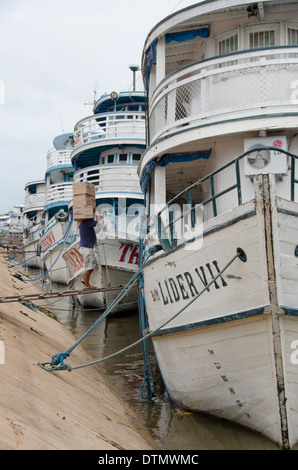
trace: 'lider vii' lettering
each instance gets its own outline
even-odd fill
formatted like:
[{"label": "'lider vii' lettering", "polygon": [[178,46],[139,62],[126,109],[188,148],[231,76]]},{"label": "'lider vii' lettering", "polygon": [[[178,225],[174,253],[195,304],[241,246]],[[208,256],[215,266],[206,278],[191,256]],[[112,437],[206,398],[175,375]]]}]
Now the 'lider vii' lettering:
[{"label": "'lider vii' lettering", "polygon": [[[180,273],[173,277],[163,280],[162,282],[158,281],[158,288],[151,291],[151,294],[153,301],[158,301],[162,299],[164,305],[177,302],[181,300],[185,300],[194,297],[198,294],[202,287],[206,287],[220,271],[217,260],[215,260],[210,263],[206,263],[205,265],[195,269],[193,274],[187,271],[183,273]],[[227,286],[227,283],[221,275],[212,285],[213,286],[206,288],[209,293],[212,287],[216,289]]]}]

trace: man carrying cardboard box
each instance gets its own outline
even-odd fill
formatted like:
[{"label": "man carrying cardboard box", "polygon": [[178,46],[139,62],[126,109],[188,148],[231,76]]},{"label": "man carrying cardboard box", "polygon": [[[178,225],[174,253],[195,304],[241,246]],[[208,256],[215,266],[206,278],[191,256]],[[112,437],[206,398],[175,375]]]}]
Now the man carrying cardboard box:
[{"label": "man carrying cardboard box", "polygon": [[82,255],[84,263],[85,272],[82,281],[84,285],[84,288],[96,288],[89,283],[91,274],[97,264],[97,261],[94,250],[96,237],[95,234],[94,229],[101,220],[101,217],[94,207],[93,214],[94,214],[96,210],[96,220],[92,219],[86,219],[82,220],[78,223],[80,235],[80,251]]}]

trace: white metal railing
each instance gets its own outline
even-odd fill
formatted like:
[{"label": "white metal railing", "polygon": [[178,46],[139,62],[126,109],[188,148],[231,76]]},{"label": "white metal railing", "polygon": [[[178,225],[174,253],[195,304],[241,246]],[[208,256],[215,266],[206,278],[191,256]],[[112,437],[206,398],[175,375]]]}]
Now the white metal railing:
[{"label": "white metal railing", "polygon": [[70,158],[72,150],[66,150],[60,151],[53,149],[47,153],[47,168],[54,167],[62,165],[71,165],[71,158]]},{"label": "white metal railing", "polygon": [[75,127],[74,132],[75,147],[78,147],[84,144],[107,139],[117,139],[132,138],[145,140],[145,116],[144,112],[115,112],[113,113],[99,114],[90,116],[78,122]]},{"label": "white metal railing", "polygon": [[164,80],[155,90],[150,100],[149,111],[150,118],[149,137],[151,144],[159,138],[184,126],[195,126],[205,123],[215,123],[226,119],[264,114],[264,108],[273,109],[277,112],[295,111],[297,107],[298,89],[298,47],[286,46],[233,53],[205,60],[177,71]]},{"label": "white metal railing", "polygon": [[72,182],[67,183],[54,184],[49,187],[49,188],[46,189],[46,205],[52,203],[61,201],[66,202],[72,200],[73,196],[72,186]]},{"label": "white metal railing", "polygon": [[74,176],[74,182],[90,182],[94,184],[96,192],[136,192],[141,193],[139,179],[137,173],[137,165],[128,164],[126,165],[103,165],[90,167],[77,171]]},{"label": "white metal railing", "polygon": [[35,209],[42,209],[45,203],[45,192],[42,193],[31,194],[27,194],[25,197],[25,203],[24,212]]}]

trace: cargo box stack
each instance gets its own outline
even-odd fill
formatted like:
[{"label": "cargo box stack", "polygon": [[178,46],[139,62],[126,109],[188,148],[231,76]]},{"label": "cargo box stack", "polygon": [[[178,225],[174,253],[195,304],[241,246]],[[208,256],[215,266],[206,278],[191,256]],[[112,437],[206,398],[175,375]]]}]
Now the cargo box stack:
[{"label": "cargo box stack", "polygon": [[96,208],[95,189],[94,184],[85,182],[77,182],[73,184],[73,219],[76,221],[87,219],[94,219],[94,209]]}]

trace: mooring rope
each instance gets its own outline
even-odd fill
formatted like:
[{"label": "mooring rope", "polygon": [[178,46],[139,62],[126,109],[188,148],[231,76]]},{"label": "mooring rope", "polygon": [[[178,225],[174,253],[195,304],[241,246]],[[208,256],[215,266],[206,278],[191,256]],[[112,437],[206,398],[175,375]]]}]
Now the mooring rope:
[{"label": "mooring rope", "polygon": [[43,250],[36,250],[35,254],[32,256],[15,264],[11,264],[8,268],[12,268],[22,264],[25,264],[32,259],[39,256],[44,253],[56,246],[58,246],[61,241],[65,240],[68,235],[69,230],[72,223],[72,221],[70,221],[69,225],[63,236],[63,237],[58,240],[52,245],[51,246],[46,248]]},{"label": "mooring rope", "polygon": [[[103,318],[105,318],[112,309],[126,293],[138,280],[150,256],[150,253],[144,262],[122,291],[102,316],[90,327],[88,331],[65,352],[63,352],[53,355],[51,361],[46,363],[38,362],[38,365],[45,371],[50,372],[62,370],[66,370],[70,371],[97,364],[120,354],[145,341],[181,314],[185,309],[199,298],[224,272],[238,257],[244,263],[247,259],[246,254],[243,249],[238,248],[236,253],[232,258],[216,276],[190,301],[175,314],[173,316],[158,327],[138,340],[126,347],[114,353],[97,360],[86,363],[82,365],[71,367],[70,364],[65,364],[64,361],[76,347]],[[52,368],[45,367],[48,363]]]},{"label": "mooring rope", "polygon": [[[32,279],[26,279],[28,280],[23,282],[33,282],[37,281],[45,276],[53,267],[58,260],[62,252],[69,234],[71,225],[72,225],[72,221],[70,221],[70,222],[67,229],[64,234],[63,238],[56,242],[53,246],[58,246],[62,239],[62,245],[56,258],[52,264],[43,274],[36,278]],[[9,266],[10,268],[15,266],[11,265],[13,266]]]}]

